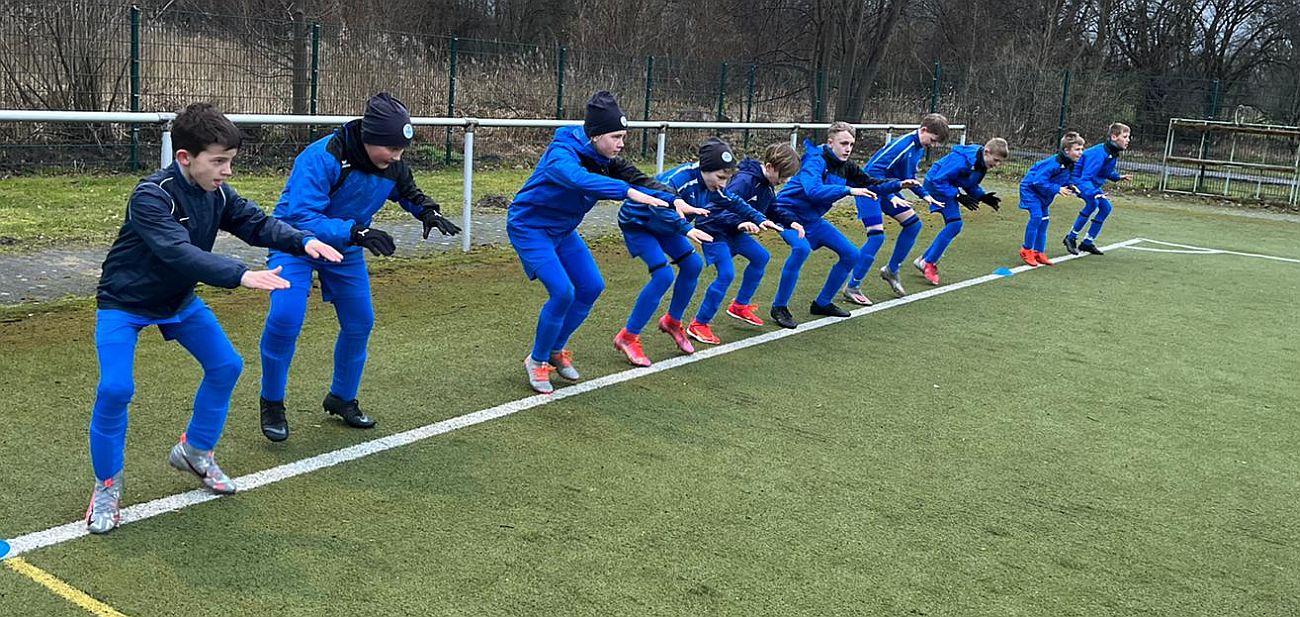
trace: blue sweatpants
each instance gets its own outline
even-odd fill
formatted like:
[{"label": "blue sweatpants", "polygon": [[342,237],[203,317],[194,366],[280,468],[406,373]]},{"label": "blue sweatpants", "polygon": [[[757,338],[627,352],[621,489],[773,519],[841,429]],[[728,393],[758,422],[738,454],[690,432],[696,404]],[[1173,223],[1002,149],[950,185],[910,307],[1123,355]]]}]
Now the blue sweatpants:
[{"label": "blue sweatpants", "polygon": [[773,307],[787,307],[798,281],[801,269],[813,250],[824,247],[829,248],[837,254],[838,260],[829,272],[826,282],[816,300],[818,304],[829,304],[848,278],[859,253],[859,248],[831,223],[823,219],[805,226],[805,237],[800,239],[797,231],[787,227],[780,235],[791,247],[791,252],[783,267],[776,296],[773,302]]},{"label": "blue sweatpants", "polygon": [[[674,319],[680,321],[694,294],[704,263],[695,252],[690,240],[679,234],[659,235],[637,228],[623,228],[622,232],[630,254],[645,261],[651,278],[640,292],[626,323],[627,332],[639,335],[658,309],[664,295],[671,286],[673,291],[669,304],[668,315]],[[670,262],[678,267],[679,272],[676,278],[669,267]]]},{"label": "blue sweatpants", "polygon": [[508,223],[507,233],[528,277],[542,282],[550,297],[540,310],[531,356],[535,362],[549,362],[551,353],[565,349],[569,339],[589,314],[596,300],[606,287],[597,265],[588,247],[576,230],[556,234],[543,229]]},{"label": "blue sweatpants", "polygon": [[1083,241],[1085,244],[1094,242],[1098,236],[1105,222],[1112,211],[1113,207],[1109,199],[1105,197],[1085,196],[1083,199],[1085,203],[1084,207],[1080,212],[1069,234],[1070,238],[1077,238],[1091,218],[1091,225]]},{"label": "blue sweatpants", "polygon": [[332,263],[271,251],[268,263],[269,268],[284,267],[281,276],[290,282],[291,288],[271,292],[270,306],[260,343],[262,370],[261,397],[271,401],[284,401],[288,375],[306,313],[314,272],[320,281],[322,299],[333,304],[340,329],[334,349],[334,370],[329,392],[344,400],[354,400],[357,396],[367,355],[368,338],[374,325],[374,314],[370,292],[370,283],[363,252],[360,247],[352,247],[345,251],[342,263]]},{"label": "blue sweatpants", "polygon": [[1046,241],[1050,220],[1050,200],[1045,201],[1039,196],[1023,190],[1020,194],[1020,208],[1027,210],[1029,214],[1022,248],[1040,252],[1045,252]]},{"label": "blue sweatpants", "polygon": [[937,212],[943,215],[945,226],[937,233],[930,246],[924,254],[923,258],[927,263],[937,264],[952,241],[961,233],[963,226],[959,203],[955,199],[945,200],[942,206],[932,204],[930,208],[932,213]]},{"label": "blue sweatpants", "polygon": [[717,273],[716,278],[707,288],[694,321],[706,324],[711,322],[719,309],[729,288],[736,276],[733,255],[740,255],[749,261],[743,273],[741,284],[735,297],[735,303],[749,305],[765,273],[766,266],[770,260],[770,253],[751,235],[743,233],[729,233],[709,243],[702,244],[701,249],[706,264],[715,266]]},{"label": "blue sweatpants", "polygon": [[95,339],[100,375],[89,430],[89,443],[93,468],[98,481],[108,480],[122,470],[128,417],[128,407],[134,393],[134,357],[140,331],[151,325],[158,326],[165,340],[176,340],[197,359],[203,370],[203,377],[195,396],[191,418],[185,433],[187,441],[197,449],[212,450],[220,439],[228,412],[232,392],[243,369],[243,361],[232,345],[212,312],[201,299],[196,298],[175,316],[162,319],[151,318],[120,310],[104,309],[97,311]]}]

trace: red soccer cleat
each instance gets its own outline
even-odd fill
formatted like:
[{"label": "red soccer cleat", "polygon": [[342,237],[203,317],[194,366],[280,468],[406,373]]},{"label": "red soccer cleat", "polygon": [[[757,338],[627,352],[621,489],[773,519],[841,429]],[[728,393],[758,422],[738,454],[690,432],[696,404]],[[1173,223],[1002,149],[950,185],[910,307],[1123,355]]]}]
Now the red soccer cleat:
[{"label": "red soccer cleat", "polygon": [[936,286],[940,284],[940,280],[939,278],[937,264],[925,262],[923,264],[922,272],[925,279],[931,284]]},{"label": "red soccer cleat", "polygon": [[1039,263],[1036,258],[1037,253],[1030,249],[1023,248],[1019,250],[1019,256],[1026,265],[1033,267],[1037,267]]},{"label": "red soccer cleat", "polygon": [[1047,255],[1041,252],[1035,252],[1035,260],[1041,265],[1054,266],[1054,263],[1049,259]]},{"label": "red soccer cleat", "polygon": [[715,335],[708,324],[701,323],[693,320],[687,329],[687,334],[698,341],[709,344],[716,345],[721,343],[720,338]]},{"label": "red soccer cleat", "polygon": [[725,312],[732,317],[755,326],[760,326],[764,325],[764,321],[756,314],[757,304],[740,304],[733,300]]},{"label": "red soccer cleat", "polygon": [[666,314],[658,321],[658,326],[660,330],[670,335],[679,349],[686,354],[693,354],[695,350],[686,333],[680,321],[673,318]]},{"label": "red soccer cleat", "polygon": [[639,335],[628,333],[625,328],[618,333],[614,339],[614,347],[625,355],[631,364],[641,367],[648,367],[652,364],[649,358],[644,353]]}]

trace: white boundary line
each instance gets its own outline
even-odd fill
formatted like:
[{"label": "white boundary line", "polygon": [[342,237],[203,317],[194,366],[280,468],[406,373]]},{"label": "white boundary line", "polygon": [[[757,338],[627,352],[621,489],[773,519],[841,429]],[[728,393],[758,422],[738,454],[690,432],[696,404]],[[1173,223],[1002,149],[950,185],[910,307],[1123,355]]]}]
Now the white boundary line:
[{"label": "white boundary line", "polygon": [[1264,259],[1283,262],[1300,264],[1300,259],[1260,254],[1249,253],[1203,247],[1153,240],[1145,238],[1137,238],[1139,242],[1149,243],[1172,247],[1185,250],[1158,249],[1146,247],[1128,246],[1132,249],[1153,252],[1162,252],[1188,254],[1224,254]]},{"label": "white boundary line", "polygon": [[[420,427],[242,476],[234,479],[241,493],[315,471],[428,439],[432,437],[492,420],[598,389],[846,321],[842,318],[827,317],[801,324],[797,329],[781,329],[702,350],[687,356],[678,356],[657,362],[650,367],[630,369],[559,389],[550,395],[535,395]],[[198,489],[127,507],[121,511],[121,523],[125,525],[217,499],[221,496]],[[89,535],[83,519],[40,531],[29,533],[9,540],[10,550],[4,560]],[[993,273],[926,290],[852,311],[850,319],[863,316],[1004,278],[1009,275]],[[1101,247],[1106,251],[1124,248],[1148,240],[1135,238]],[[1081,254],[1054,258],[1057,264],[1086,256]],[[1025,264],[1008,270],[1014,275],[1033,269]]]}]

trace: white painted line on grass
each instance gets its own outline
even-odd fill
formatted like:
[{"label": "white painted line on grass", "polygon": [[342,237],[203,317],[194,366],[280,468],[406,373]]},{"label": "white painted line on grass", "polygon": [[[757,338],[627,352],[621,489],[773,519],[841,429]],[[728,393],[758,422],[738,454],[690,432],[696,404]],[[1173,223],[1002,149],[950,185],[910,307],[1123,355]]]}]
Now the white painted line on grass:
[{"label": "white painted line on grass", "polygon": [[1143,251],[1188,254],[1202,254],[1206,255],[1221,254],[1249,257],[1283,262],[1300,264],[1300,259],[1219,249],[1160,241],[1143,238],[1138,238],[1139,242],[1148,243],[1177,248],[1173,249],[1161,249],[1149,247],[1133,246],[1127,246],[1131,249]]},{"label": "white painted line on grass", "polygon": [[[235,483],[243,492],[416,442],[602,388],[765,343],[781,339],[855,318],[1000,279],[1008,275],[995,273],[961,281],[951,285],[936,287],[852,311],[850,318],[827,317],[801,324],[797,329],[782,329],[698,351],[694,355],[678,356],[657,362],[650,367],[630,369],[558,389],[551,395],[536,395],[318,455],[236,478]],[[120,524],[125,525],[220,498],[204,490],[194,490],[123,508]],[[60,544],[88,535],[84,520],[73,522],[9,539],[10,551],[4,559],[16,557],[35,550]],[[1145,239],[1136,238],[1102,247],[1105,251],[1128,247]],[[1087,256],[1082,254],[1053,258],[1057,264]],[[1026,264],[1009,270],[1013,274],[1035,269]]]}]

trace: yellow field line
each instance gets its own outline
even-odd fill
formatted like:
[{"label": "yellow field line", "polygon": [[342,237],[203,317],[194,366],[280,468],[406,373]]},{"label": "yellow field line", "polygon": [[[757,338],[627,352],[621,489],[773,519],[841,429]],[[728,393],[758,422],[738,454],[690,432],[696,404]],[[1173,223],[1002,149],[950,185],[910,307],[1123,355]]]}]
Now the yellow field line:
[{"label": "yellow field line", "polygon": [[126,617],[123,613],[71,586],[43,570],[27,562],[20,557],[15,557],[3,561],[5,565],[12,570],[27,577],[45,587],[57,595],[87,611],[99,617]]}]

